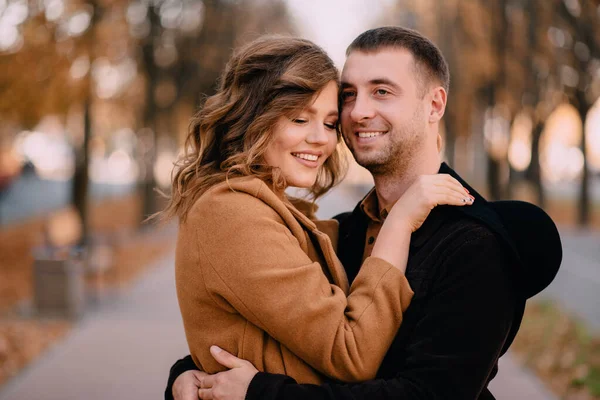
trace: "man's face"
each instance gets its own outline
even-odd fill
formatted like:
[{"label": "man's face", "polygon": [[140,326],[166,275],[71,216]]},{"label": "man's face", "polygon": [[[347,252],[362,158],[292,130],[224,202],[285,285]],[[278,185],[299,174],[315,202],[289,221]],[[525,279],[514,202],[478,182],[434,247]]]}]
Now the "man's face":
[{"label": "man's face", "polygon": [[424,144],[427,124],[425,101],[422,95],[412,54],[404,49],[387,48],[374,52],[353,51],[348,57],[342,72],[342,94],[343,102],[341,114],[342,131],[346,142],[358,163],[375,174],[385,174],[405,171]]}]

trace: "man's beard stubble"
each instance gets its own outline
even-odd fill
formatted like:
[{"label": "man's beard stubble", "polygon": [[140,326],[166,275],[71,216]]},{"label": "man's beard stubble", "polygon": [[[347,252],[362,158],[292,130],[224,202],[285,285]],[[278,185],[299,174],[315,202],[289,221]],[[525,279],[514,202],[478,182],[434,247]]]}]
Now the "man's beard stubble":
[{"label": "man's beard stubble", "polygon": [[377,152],[373,152],[370,154],[358,154],[350,145],[349,147],[357,163],[368,170],[374,177],[395,176],[401,176],[405,174],[414,163],[424,145],[425,139],[425,131],[419,128],[418,122],[422,120],[421,117],[423,110],[417,110],[413,116],[410,123],[401,131],[390,131],[387,133],[389,142],[388,146]]},{"label": "man's beard stubble", "polygon": [[408,138],[402,138],[394,135],[390,135],[389,146],[374,154],[367,154],[361,155],[354,153],[353,154],[358,164],[369,170],[373,176],[402,176],[409,168],[421,147],[423,140],[423,135],[414,133]]}]

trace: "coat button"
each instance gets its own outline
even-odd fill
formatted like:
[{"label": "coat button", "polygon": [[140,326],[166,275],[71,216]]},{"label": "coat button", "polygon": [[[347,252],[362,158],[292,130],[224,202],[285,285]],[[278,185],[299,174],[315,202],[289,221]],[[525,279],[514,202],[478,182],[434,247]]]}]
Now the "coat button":
[{"label": "coat button", "polygon": [[372,235],[370,238],[369,236],[368,243],[369,245],[373,244],[375,240],[375,239]]}]

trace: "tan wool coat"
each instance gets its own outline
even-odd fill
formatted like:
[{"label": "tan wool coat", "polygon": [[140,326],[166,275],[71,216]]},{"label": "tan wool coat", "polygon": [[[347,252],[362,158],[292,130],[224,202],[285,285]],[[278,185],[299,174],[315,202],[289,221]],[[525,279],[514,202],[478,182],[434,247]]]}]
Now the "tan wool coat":
[{"label": "tan wool coat", "polygon": [[[370,257],[365,260],[356,279],[350,289],[344,269],[337,257],[330,237],[317,228],[317,223],[302,213],[283,196],[276,195],[261,179],[253,177],[231,179],[212,187],[197,200],[179,230],[176,254],[176,287],[188,344],[195,364],[211,374],[225,369],[210,356],[209,346],[216,345],[252,363],[260,371],[285,374],[302,383],[321,383],[324,375],[346,382],[373,379],[401,323],[403,313],[409,304],[413,293],[403,273],[382,259]],[[337,221],[325,221],[318,224],[331,227]]]}]

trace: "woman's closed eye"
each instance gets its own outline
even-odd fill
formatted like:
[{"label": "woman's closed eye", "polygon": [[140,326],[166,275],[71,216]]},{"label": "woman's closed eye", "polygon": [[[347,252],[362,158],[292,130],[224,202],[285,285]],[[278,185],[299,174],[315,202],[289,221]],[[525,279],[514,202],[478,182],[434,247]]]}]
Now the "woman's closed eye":
[{"label": "woman's closed eye", "polygon": [[330,130],[334,130],[337,128],[338,124],[338,121],[331,123],[325,123],[326,128]]}]

